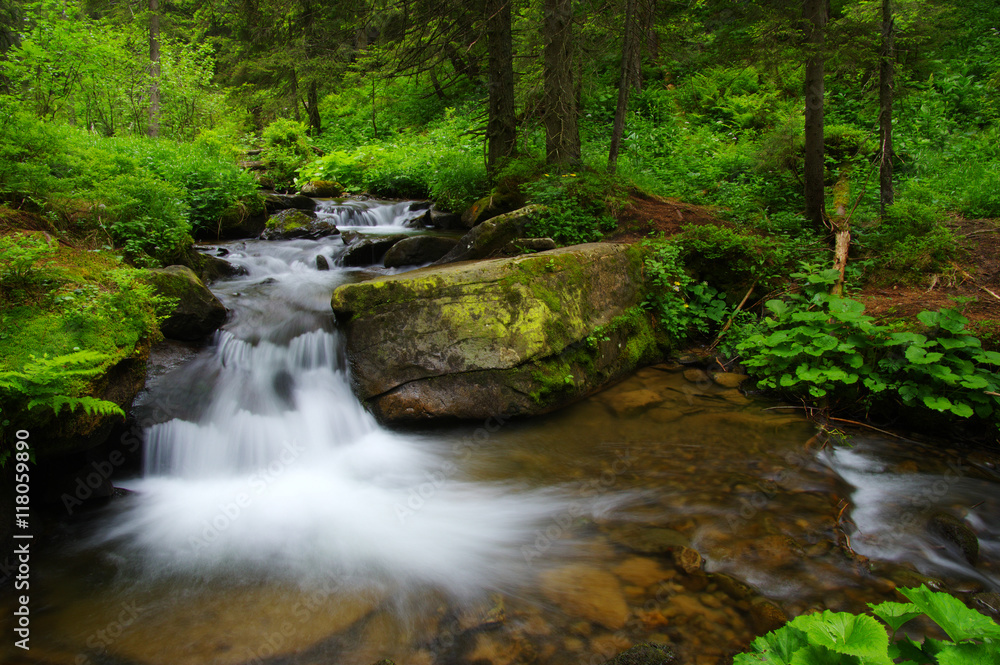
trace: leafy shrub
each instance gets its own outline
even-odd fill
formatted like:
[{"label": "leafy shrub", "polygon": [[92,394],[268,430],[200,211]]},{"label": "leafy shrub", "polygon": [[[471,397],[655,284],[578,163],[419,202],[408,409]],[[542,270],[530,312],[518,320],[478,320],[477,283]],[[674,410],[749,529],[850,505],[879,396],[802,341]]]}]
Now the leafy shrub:
[{"label": "leafy shrub", "polygon": [[[960,600],[942,592],[935,592],[922,585],[918,588],[904,588],[898,589],[911,603],[884,602],[877,605],[869,603],[870,610],[883,624],[871,616],[827,611],[799,616],[777,630],[757,638],[748,653],[737,654],[733,665],[751,665],[757,663],[768,663],[772,665],[839,665],[849,663],[860,665],[891,665],[895,663],[931,663],[945,665],[979,665],[996,662],[1000,647],[1000,627],[991,619],[964,605]],[[943,629],[949,639],[940,641],[930,638],[918,642],[904,634],[896,638],[900,627],[909,621],[925,614]]]},{"label": "leafy shrub", "polygon": [[681,248],[677,243],[669,242],[652,243],[646,240],[646,246],[652,247],[651,256],[644,261],[647,295],[642,304],[656,315],[659,325],[674,341],[682,342],[697,334],[705,335],[722,323],[728,313],[725,295],[703,281],[698,281],[690,276],[681,262]]},{"label": "leafy shrub", "polygon": [[858,236],[861,244],[870,251],[880,256],[880,265],[883,270],[888,270],[905,279],[918,279],[926,272],[938,270],[956,255],[958,250],[957,237],[941,222],[943,215],[936,207],[906,198],[887,208],[885,216],[877,226],[867,229],[860,226]]},{"label": "leafy shrub", "polygon": [[952,308],[921,312],[917,318],[925,326],[920,332],[899,330],[877,324],[865,314],[863,303],[827,293],[838,274],[834,269],[792,274],[802,281],[802,292],[789,294],[785,300],[770,300],[765,304],[772,315],[763,320],[763,331],[749,336],[736,346],[751,374],[758,378],[758,386],[814,402],[830,399],[867,407],[892,398],[907,406],[926,408],[964,418],[977,417],[1000,426],[1000,375],[1000,353],[982,350],[982,342],[966,330],[968,320]]},{"label": "leafy shrub", "polygon": [[190,243],[188,213],[183,190],[149,174],[140,172],[132,175],[120,175],[101,184],[99,193],[108,206],[99,217],[101,226],[106,229],[117,246],[123,247],[128,255],[139,265],[155,265],[177,256]]},{"label": "leafy shrub", "polygon": [[598,174],[583,172],[578,173],[544,173],[541,178],[523,185],[528,203],[545,206],[545,210],[530,222],[526,230],[532,237],[550,237],[558,243],[566,245],[592,242],[601,239],[603,233],[615,229],[616,223],[605,208],[606,184]]},{"label": "leafy shrub", "polygon": [[6,298],[12,300],[24,298],[30,290],[43,286],[57,276],[55,272],[49,265],[56,250],[54,241],[50,242],[36,236],[25,234],[13,234],[9,236],[0,237],[0,287]]},{"label": "leafy shrub", "polygon": [[312,156],[312,152],[306,126],[302,123],[287,119],[278,119],[269,124],[262,132],[263,147],[261,157],[277,187],[283,189],[293,188],[297,172]]}]

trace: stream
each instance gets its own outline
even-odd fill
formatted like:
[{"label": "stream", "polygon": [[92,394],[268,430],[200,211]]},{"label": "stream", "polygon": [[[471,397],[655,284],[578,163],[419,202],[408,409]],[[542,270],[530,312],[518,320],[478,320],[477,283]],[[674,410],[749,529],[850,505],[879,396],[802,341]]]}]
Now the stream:
[{"label": "stream", "polygon": [[[1000,475],[996,456],[892,438],[865,430],[825,433],[798,411],[719,386],[671,361],[641,370],[621,383],[546,417],[392,431],[379,425],[352,394],[343,348],[330,307],[330,293],[341,284],[393,271],[339,267],[346,244],[337,236],[317,240],[237,241],[221,244],[245,274],[211,285],[231,313],[228,322],[203,349],[166,344],[153,351],[149,382],[136,407],[136,419],[146,420],[142,473],[114,481],[131,493],[78,520],[66,521],[33,564],[31,652],[0,646],[3,662],[138,665],[233,665],[246,663],[368,665],[387,657],[402,665],[549,663],[598,665],[641,640],[671,643],[686,664],[723,665],[757,634],[811,608],[862,612],[867,602],[897,599],[892,589],[934,577],[963,592],[1000,592]],[[363,234],[399,232],[408,219],[405,205],[325,202],[320,210],[343,230]],[[938,513],[963,519],[979,535],[979,561],[974,567],[927,523]],[[654,391],[663,401],[636,407],[636,391]],[[317,270],[316,255],[324,255],[333,269]]]}]

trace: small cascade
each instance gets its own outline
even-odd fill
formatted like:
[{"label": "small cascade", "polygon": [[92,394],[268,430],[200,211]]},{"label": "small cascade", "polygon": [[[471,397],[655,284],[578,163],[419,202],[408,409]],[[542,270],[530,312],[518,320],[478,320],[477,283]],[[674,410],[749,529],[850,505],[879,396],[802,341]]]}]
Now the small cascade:
[{"label": "small cascade", "polygon": [[851,546],[854,551],[874,560],[899,562],[912,566],[926,575],[954,579],[974,580],[994,591],[1000,591],[1000,571],[974,566],[964,558],[956,545],[935,531],[931,523],[940,515],[949,515],[958,521],[964,521],[978,538],[980,551],[984,558],[995,559],[1000,553],[1000,497],[995,491],[997,479],[995,472],[976,468],[956,458],[949,459],[939,450],[926,450],[926,472],[912,462],[893,464],[893,450],[882,441],[857,437],[852,447],[834,447],[824,458],[825,463],[852,488],[850,499]]},{"label": "small cascade", "polygon": [[[344,245],[337,237],[318,240],[250,241],[230,244],[228,258],[246,273],[213,286],[230,311],[230,319],[206,350],[186,367],[158,383],[149,400],[182,404],[177,417],[151,426],[146,432],[144,477],[128,486],[138,494],[104,537],[138,550],[133,556],[154,571],[204,574],[261,565],[270,573],[298,577],[335,572],[353,574],[362,584],[431,583],[462,593],[516,577],[525,564],[519,548],[534,539],[539,523],[565,505],[554,490],[532,490],[506,483],[479,482],[465,477],[432,437],[383,430],[352,393],[341,342],[329,304],[332,289],[351,278],[345,269],[317,270],[316,254],[334,258]],[[326,214],[343,216],[339,224],[399,225],[406,217],[408,203],[379,206],[369,202],[347,205],[324,202]]]},{"label": "small cascade", "polygon": [[339,228],[364,227],[393,227],[400,228],[424,215],[427,209],[415,209],[413,201],[396,202],[344,200],[323,200],[317,202],[316,212],[319,217],[328,219]]}]

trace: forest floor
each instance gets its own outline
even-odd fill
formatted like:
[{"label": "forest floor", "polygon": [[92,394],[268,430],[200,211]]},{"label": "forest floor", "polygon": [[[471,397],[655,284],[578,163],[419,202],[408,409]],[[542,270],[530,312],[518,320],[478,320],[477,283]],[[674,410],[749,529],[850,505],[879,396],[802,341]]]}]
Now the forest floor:
[{"label": "forest floor", "polygon": [[[1000,220],[954,218],[949,225],[960,241],[960,253],[941,273],[928,275],[922,283],[893,282],[883,278],[850,295],[864,303],[868,314],[880,319],[912,318],[922,310],[956,306],[954,298],[963,297],[976,299],[958,308],[970,320],[974,332],[981,337],[988,348],[996,348],[1000,343]],[[637,242],[654,234],[673,235],[680,232],[685,225],[732,225],[718,216],[711,208],[689,204],[672,199],[634,194],[618,214],[619,231],[607,239],[616,242]]]}]

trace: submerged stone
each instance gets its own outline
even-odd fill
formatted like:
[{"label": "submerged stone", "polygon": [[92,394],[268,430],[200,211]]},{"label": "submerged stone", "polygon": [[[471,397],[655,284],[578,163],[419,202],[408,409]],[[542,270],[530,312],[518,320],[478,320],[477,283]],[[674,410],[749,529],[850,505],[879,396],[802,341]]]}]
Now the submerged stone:
[{"label": "submerged stone", "polygon": [[620,586],[614,575],[598,568],[584,564],[572,564],[559,568],[545,571],[541,573],[539,582],[544,595],[570,617],[581,618],[609,629],[616,630],[624,627],[628,614],[628,607]]}]

